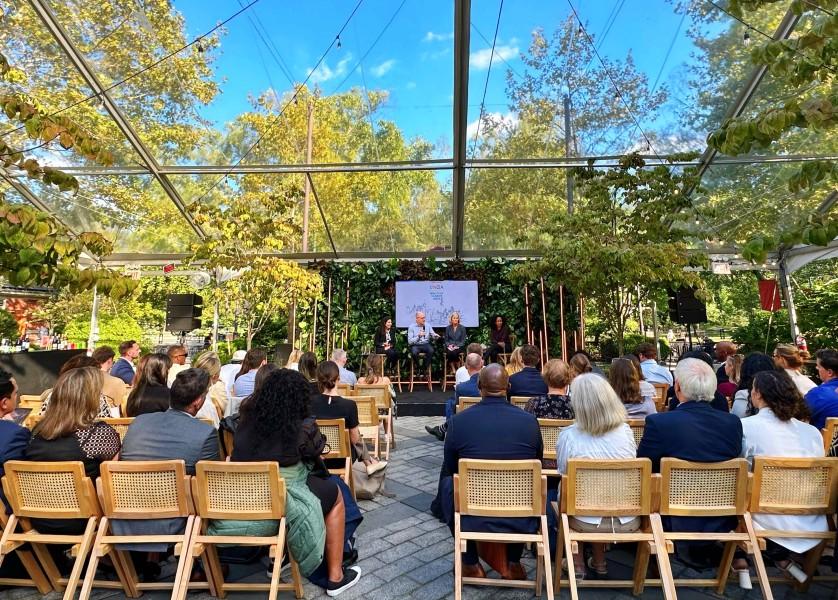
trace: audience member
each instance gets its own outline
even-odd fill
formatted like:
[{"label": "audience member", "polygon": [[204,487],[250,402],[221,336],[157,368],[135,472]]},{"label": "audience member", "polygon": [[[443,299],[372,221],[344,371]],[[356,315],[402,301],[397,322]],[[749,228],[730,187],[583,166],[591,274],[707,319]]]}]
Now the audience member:
[{"label": "audience member", "polygon": [[220,378],[224,384],[228,394],[232,395],[232,389],[236,376],[241,368],[241,364],[247,354],[245,350],[236,350],[232,355],[230,363],[223,365],[221,369]]},{"label": "audience member", "polygon": [[[352,400],[348,400],[340,396],[336,388],[339,378],[339,368],[333,361],[324,361],[317,366],[317,381],[319,394],[312,396],[310,405],[311,413],[316,419],[344,419],[345,427],[349,432],[354,458],[361,458],[360,453],[356,453],[356,448],[363,448],[364,444],[358,428],[359,424],[357,405]],[[386,467],[387,463],[379,460],[375,457],[362,457],[366,466],[368,474],[372,474]]]},{"label": "audience member", "polygon": [[168,370],[170,366],[170,358],[165,354],[153,353],[142,357],[138,365],[138,369],[133,386],[127,398],[126,412],[128,417],[135,417],[141,414],[166,411],[169,407],[170,393],[167,383]]},{"label": "audience member", "polygon": [[440,425],[433,427],[426,425],[425,430],[439,440],[444,441],[449,421],[456,412],[456,408],[459,402],[460,396],[471,397],[479,397],[480,393],[477,385],[479,373],[483,367],[483,360],[480,352],[468,354],[465,361],[465,366],[469,375],[469,379],[456,385],[454,391],[454,396],[446,400],[446,421]]},{"label": "audience member", "polygon": [[393,327],[393,321],[391,317],[386,317],[381,320],[380,325],[375,335],[374,339],[375,353],[386,355],[386,367],[391,370],[395,369],[400,354],[396,348],[396,333]]},{"label": "audience member", "polygon": [[569,366],[573,368],[580,367],[575,374],[571,370],[571,380],[575,375],[587,372],[592,372],[605,378],[605,373],[595,364],[590,354],[584,350],[576,350],[571,356],[568,362]]},{"label": "audience member", "polygon": [[[702,361],[712,368],[713,366],[713,361],[709,354],[702,350],[694,350],[683,353],[679,358],[679,362],[685,359],[690,358],[697,359]],[[730,412],[730,408],[726,397],[724,396],[716,389],[710,402],[711,407],[723,412]],[[678,405],[679,400],[674,390],[674,387],[670,387],[668,391],[668,398],[669,410],[673,410]]]},{"label": "audience member", "polygon": [[286,362],[285,368],[293,370],[298,370],[299,360],[303,353],[301,349],[294,348],[291,352]]},{"label": "audience member", "polygon": [[[455,386],[469,380],[471,376],[468,372],[468,370],[465,364],[464,364],[458,368],[455,374]],[[482,356],[483,350],[482,345],[478,343],[470,343],[466,348],[466,356],[473,353],[481,354]]]},{"label": "audience member", "polygon": [[340,382],[353,386],[357,383],[357,378],[354,372],[352,372],[345,368],[347,361],[347,355],[346,351],[340,348],[335,348],[332,352],[331,359],[338,367],[340,376],[339,378]]},{"label": "audience member", "polygon": [[[651,458],[654,471],[659,471],[661,458],[670,457],[696,462],[718,462],[739,457],[742,450],[742,425],[740,419],[729,413],[713,409],[710,405],[717,387],[717,381],[712,367],[700,359],[686,358],[679,362],[675,370],[675,393],[679,402],[676,408],[667,412],[647,416],[643,435],[637,451],[637,456]],[[736,519],[725,517],[664,517],[664,528],[671,531],[729,531],[736,527]],[[688,544],[676,544],[676,549],[683,560],[702,567],[711,564],[718,565],[720,556],[713,556],[716,546],[692,543]]]},{"label": "audience member", "polygon": [[758,372],[765,371],[774,371],[776,367],[771,357],[766,354],[758,352],[754,352],[749,354],[744,358],[740,372],[740,377],[731,410],[732,413],[741,418],[753,415],[756,411],[752,406],[750,400],[750,393],[752,388],[753,378]]},{"label": "audience member", "polygon": [[641,364],[641,369],[643,373],[645,380],[651,383],[665,383],[669,385],[673,385],[673,378],[668,368],[658,364],[657,359],[657,348],[655,344],[649,343],[641,343],[636,349],[635,354],[637,354]]},{"label": "audience member", "polygon": [[834,349],[822,349],[816,352],[816,368],[822,384],[812,389],[804,396],[812,415],[810,422],[815,428],[824,429],[827,417],[838,417],[838,352]]},{"label": "audience member", "polygon": [[[480,403],[454,416],[451,420],[445,441],[443,466],[444,474],[440,483],[440,494],[444,518],[453,534],[454,522],[453,489],[453,475],[458,472],[459,459],[466,458],[496,460],[543,459],[543,445],[539,427],[536,418],[507,402],[508,377],[503,367],[497,364],[489,364],[480,373],[478,383],[482,398]],[[538,529],[538,518],[504,518],[465,516],[461,520],[462,529],[468,531],[483,531],[519,533],[533,533]],[[523,544],[506,544],[506,551],[509,568],[503,576],[508,579],[526,579],[526,573],[520,562]],[[484,577],[485,573],[479,562],[476,543],[469,541],[463,556],[463,577]]]},{"label": "audience member", "polygon": [[623,403],[629,418],[644,418],[648,415],[657,413],[654,395],[644,397],[641,393],[640,371],[631,360],[624,358],[619,358],[612,361],[608,376],[608,381],[619,399]]},{"label": "audience member", "polygon": [[173,383],[170,396],[170,408],[163,412],[144,413],[136,417],[129,427],[123,441],[120,459],[131,461],[184,459],[187,474],[195,475],[195,463],[201,460],[218,460],[218,441],[215,429],[197,417],[205,402],[211,379],[207,371],[201,368],[190,368],[180,372]]},{"label": "audience member", "polygon": [[318,360],[316,355],[312,352],[305,352],[301,357],[298,365],[299,371],[309,382],[310,388],[312,395],[316,395],[320,393],[317,383],[317,372]]},{"label": "audience member", "polygon": [[188,354],[186,347],[180,344],[175,344],[168,347],[167,354],[171,361],[171,365],[168,372],[167,380],[167,384],[170,388],[178,373],[188,368],[186,361]]},{"label": "audience member", "polygon": [[[744,355],[740,354],[734,354],[727,357],[723,366],[723,370],[725,374],[726,380],[718,384],[717,391],[724,396],[732,399],[735,395],[738,388],[738,383],[741,376],[741,370],[744,359]],[[717,373],[717,381],[720,380]]]},{"label": "audience member", "polygon": [[132,386],[136,371],[134,361],[140,356],[140,346],[135,340],[129,340],[121,343],[118,348],[121,357],[115,361],[111,369],[110,374],[120,379],[127,385]]},{"label": "audience member", "polygon": [[[101,369],[97,360],[82,353],[74,355],[63,364],[58,374],[59,378],[70,370],[87,367],[96,367]],[[119,406],[112,406],[107,397],[100,391],[99,409],[98,416],[101,418],[107,418],[115,416],[119,416]],[[40,396],[41,404],[39,414],[44,415],[49,407],[53,390],[51,388],[44,391]],[[124,391],[124,385],[120,383]]]},{"label": "audience member", "polygon": [[460,324],[460,314],[453,311],[449,317],[449,324],[445,329],[443,340],[444,348],[449,366],[455,371],[460,365],[461,357],[466,345],[466,328]]},{"label": "audience member", "polygon": [[[4,474],[4,463],[9,460],[19,460],[23,458],[30,439],[30,430],[14,422],[11,417],[17,407],[18,399],[18,387],[16,381],[9,372],[0,369],[0,479]],[[4,504],[6,513],[10,514],[10,508],[5,498],[2,488],[0,488],[0,499]]]},{"label": "audience member", "polygon": [[[305,376],[288,369],[279,369],[272,372],[244,406],[234,440],[233,461],[276,461],[286,485],[286,513],[288,517],[288,547],[304,575],[311,575],[325,558],[328,569],[327,595],[335,596],[350,588],[361,578],[361,568],[352,566],[344,571],[342,566],[345,524],[345,506],[337,483],[323,476],[323,469],[306,467],[320,463],[320,449],[312,442],[321,438],[309,406],[310,393]],[[277,522],[253,521],[247,528],[247,535],[275,535]],[[221,522],[229,524],[223,533],[232,534],[230,530],[242,526],[241,522]],[[330,362],[334,369],[334,378],[337,382],[337,366]]]},{"label": "audience member", "polygon": [[255,384],[255,379],[256,373],[261,366],[267,363],[267,355],[265,351],[259,348],[248,350],[242,363],[239,371],[235,377],[233,387],[233,395],[239,397],[244,397],[250,395],[253,391]]},{"label": "audience member", "polygon": [[525,367],[521,355],[521,346],[516,346],[509,355],[509,358],[505,365],[505,369],[508,375],[511,376],[521,371]]},{"label": "audience member", "polygon": [[199,355],[194,362],[193,367],[204,370],[210,376],[210,385],[207,400],[202,406],[196,418],[206,418],[212,420],[216,428],[225,414],[230,398],[223,383],[220,379],[221,363],[217,353],[212,351],[206,351]]},{"label": "audience member", "polygon": [[91,356],[99,365],[104,374],[104,383],[102,393],[106,398],[109,405],[115,407],[121,407],[126,395],[126,388],[124,382],[120,379],[110,374],[111,369],[114,363],[115,353],[113,349],[109,346],[100,346],[94,350]]},{"label": "audience member", "polygon": [[[632,431],[625,421],[627,416],[624,404],[605,379],[594,374],[584,374],[574,379],[571,386],[575,419],[574,424],[562,430],[556,446],[557,468],[561,474],[568,474],[568,460],[575,458],[610,459],[626,459],[635,457],[637,449]],[[641,524],[640,518],[628,516],[614,517],[580,517],[569,517],[569,524],[574,530],[595,533],[630,532],[638,530]],[[599,576],[606,576],[605,543],[591,543],[592,555],[586,565]],[[585,577],[584,555],[580,546],[580,551],[572,556],[577,577]],[[624,363],[623,370],[634,369],[629,361],[618,359],[618,363]]]},{"label": "audience member", "polygon": [[504,317],[500,315],[496,315],[490,322],[490,328],[489,345],[484,355],[484,362],[487,364],[497,362],[499,354],[510,352],[512,347],[510,336],[510,332]]},{"label": "audience member", "polygon": [[434,346],[429,342],[433,339],[438,339],[440,336],[434,332],[432,327],[426,325],[426,318],[424,312],[419,311],[415,313],[415,323],[409,326],[407,335],[408,339],[408,344],[412,361],[417,365],[420,352],[425,354],[426,365],[431,365],[434,352]]},{"label": "audience member", "polygon": [[648,398],[654,403],[656,396],[656,391],[654,386],[650,383],[646,381],[642,371],[639,359],[635,354],[627,354],[620,357],[631,361],[635,367],[638,374],[640,394],[644,401]]},{"label": "audience member", "polygon": [[542,376],[547,388],[547,394],[531,397],[524,409],[538,418],[557,419],[574,419],[574,411],[568,392],[571,374],[569,365],[560,359],[551,359],[544,365]]},{"label": "audience member", "polygon": [[[742,424],[744,436],[742,454],[752,465],[754,457],[762,456],[777,457],[820,457],[824,456],[823,439],[818,429],[800,420],[809,418],[808,408],[792,378],[782,371],[761,371],[753,377],[751,401],[759,411],[757,415],[743,419]],[[828,530],[826,517],[822,515],[779,515],[751,512],[756,529],[781,531],[789,530],[822,532]],[[801,575],[803,571],[790,560],[790,553],[803,554],[818,544],[816,539],[770,537],[767,542],[767,548],[762,551],[763,556],[774,562],[779,569],[787,573],[796,568]],[[734,562],[734,571],[748,573],[747,561],[741,557]]]},{"label": "audience member", "polygon": [[540,360],[539,350],[533,345],[526,344],[521,346],[521,357],[524,367],[521,371],[509,377],[509,396],[541,396],[548,393],[547,386],[537,367]]},{"label": "audience member", "polygon": [[732,342],[726,341],[722,341],[715,344],[714,351],[716,362],[721,364],[716,368],[717,381],[717,385],[727,382],[729,377],[724,367],[728,357],[733,356],[736,352],[736,346]]},{"label": "audience member", "polygon": [[803,363],[811,357],[806,350],[800,350],[795,346],[791,344],[778,344],[775,349],[773,355],[774,361],[777,367],[785,370],[791,378],[801,395],[805,395],[817,385],[813,381],[802,373]]},{"label": "audience member", "polygon": [[371,354],[367,357],[366,366],[366,372],[360,383],[368,385],[387,385],[391,398],[394,398],[396,394],[389,376],[382,375],[385,359],[381,354]]}]

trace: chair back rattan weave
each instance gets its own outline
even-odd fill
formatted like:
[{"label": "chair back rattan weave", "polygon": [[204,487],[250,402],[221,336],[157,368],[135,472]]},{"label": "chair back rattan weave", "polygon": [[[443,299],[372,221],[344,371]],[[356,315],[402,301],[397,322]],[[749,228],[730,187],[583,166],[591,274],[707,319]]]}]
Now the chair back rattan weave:
[{"label": "chair back rattan weave", "polygon": [[785,458],[755,457],[753,473],[754,481],[750,510],[755,513],[784,514],[834,514],[836,510],[836,474],[838,474],[838,458]]},{"label": "chair back rattan weave", "polygon": [[366,384],[358,382],[355,387],[355,393],[367,396],[372,396],[375,400],[377,408],[382,409],[389,409],[391,406],[391,397],[389,387],[387,384]]},{"label": "chair back rattan weave", "polygon": [[482,397],[476,397],[460,396],[458,400],[458,413],[482,401]]},{"label": "chair back rattan weave", "polygon": [[510,399],[510,403],[515,406],[524,410],[529,403],[530,397],[524,396],[511,396]]},{"label": "chair back rattan weave", "polygon": [[134,418],[132,417],[128,417],[124,418],[106,418],[101,420],[115,429],[119,436],[121,441],[124,440],[125,435]]},{"label": "chair back rattan weave", "polygon": [[366,395],[362,396],[352,396],[348,398],[357,404],[359,422],[359,426],[364,427],[377,427],[379,422],[377,405],[374,397]]},{"label": "chair back rattan weave", "polygon": [[4,466],[3,489],[15,516],[27,518],[51,518],[55,519],[88,518],[92,516],[99,516],[101,512],[91,479],[86,476],[83,463],[78,461],[52,462],[7,461]]},{"label": "chair back rattan weave", "polygon": [[644,433],[645,425],[645,419],[628,419],[627,423],[631,429],[636,445],[640,446],[639,445]]},{"label": "chair back rattan weave", "polygon": [[748,465],[745,459],[734,459],[722,462],[710,463],[699,463],[664,457],[661,461],[661,494],[660,515],[697,516],[722,516],[743,515],[746,509],[748,477]]},{"label": "chair back rattan weave", "polygon": [[329,448],[329,452],[323,455],[323,459],[340,458],[345,458],[350,456],[348,433],[345,427],[345,423],[343,419],[318,419],[317,424],[320,431],[326,437]]},{"label": "chair back rattan weave", "polygon": [[196,465],[196,475],[193,481],[193,496],[196,502],[198,515],[203,519],[254,520],[281,519],[285,513],[285,483],[280,476],[278,464],[272,461],[260,462],[237,462],[199,461]]},{"label": "chair back rattan weave", "polygon": [[621,460],[593,459],[572,459],[568,461],[568,473],[562,484],[567,486],[567,499],[566,514],[576,516],[642,516],[650,514],[651,504],[651,461],[645,458]]},{"label": "chair back rattan weave", "polygon": [[556,460],[556,447],[560,434],[560,430],[573,424],[574,420],[550,419],[539,418],[538,421],[543,443],[543,455],[545,459]]},{"label": "chair back rattan weave", "polygon": [[111,461],[103,462],[100,467],[101,475],[97,483],[101,491],[102,508],[105,515],[110,518],[129,519],[140,519],[185,517],[192,513],[189,479],[186,475],[184,460],[170,460],[168,461]]},{"label": "chair back rattan weave", "polygon": [[541,464],[539,460],[494,460],[460,459],[458,473],[458,495],[459,511],[462,515],[483,516],[514,517],[538,516],[545,514],[546,500],[546,491],[542,487]]}]

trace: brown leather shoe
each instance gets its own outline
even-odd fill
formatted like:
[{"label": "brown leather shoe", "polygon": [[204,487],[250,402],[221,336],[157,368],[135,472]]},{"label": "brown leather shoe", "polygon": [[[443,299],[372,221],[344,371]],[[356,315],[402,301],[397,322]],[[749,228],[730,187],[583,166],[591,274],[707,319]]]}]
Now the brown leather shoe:
[{"label": "brown leather shoe", "polygon": [[526,572],[524,568],[520,562],[510,562],[508,571],[504,576],[503,574],[503,579],[510,580],[526,580],[527,578]]},{"label": "brown leather shoe", "polygon": [[463,564],[462,567],[462,577],[486,578],[486,574],[481,564],[479,562],[473,565]]}]

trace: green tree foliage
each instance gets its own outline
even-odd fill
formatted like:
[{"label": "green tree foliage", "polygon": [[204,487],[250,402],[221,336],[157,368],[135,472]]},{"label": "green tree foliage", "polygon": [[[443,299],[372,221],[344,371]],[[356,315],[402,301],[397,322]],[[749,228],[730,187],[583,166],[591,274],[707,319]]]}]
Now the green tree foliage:
[{"label": "green tree foliage", "polygon": [[18,337],[20,328],[16,320],[12,314],[4,309],[0,309],[0,338],[12,340],[16,339]]},{"label": "green tree foliage", "polygon": [[[133,339],[138,341],[146,350],[150,344],[150,340],[142,326],[133,318],[124,314],[100,314],[98,318],[99,332],[99,340],[96,345],[108,345],[116,350],[119,344],[124,341]],[[64,333],[70,342],[74,343],[79,347],[85,347],[88,341],[90,332],[90,310],[85,314],[81,314],[69,321],[64,329]]]},{"label": "green tree foliage", "polygon": [[691,213],[691,203],[682,191],[694,182],[694,173],[690,170],[679,172],[664,166],[646,169],[644,161],[634,154],[622,158],[620,167],[608,170],[580,169],[576,172],[581,196],[573,215],[559,210],[539,227],[526,234],[527,247],[533,248],[541,258],[521,265],[516,272],[526,277],[548,276],[578,293],[596,300],[600,316],[617,343],[618,350],[622,352],[627,319],[636,304],[635,295],[639,286],[646,293],[657,288],[688,286],[701,286],[701,277],[685,268],[705,263],[704,256],[689,251],[687,242],[689,238],[684,222]]}]

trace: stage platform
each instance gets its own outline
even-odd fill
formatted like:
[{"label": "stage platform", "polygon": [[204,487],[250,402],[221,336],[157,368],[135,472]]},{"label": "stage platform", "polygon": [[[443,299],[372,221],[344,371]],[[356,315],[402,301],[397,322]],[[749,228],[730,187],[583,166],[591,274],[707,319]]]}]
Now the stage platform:
[{"label": "stage platform", "polygon": [[398,393],[398,386],[394,386],[397,393],[396,400],[398,416],[424,417],[439,416],[444,416],[446,399],[454,395],[453,389],[450,385],[444,393],[440,385],[433,385],[433,391],[429,391],[426,384],[416,384],[412,393],[407,391],[409,386],[403,385],[403,392]]}]

